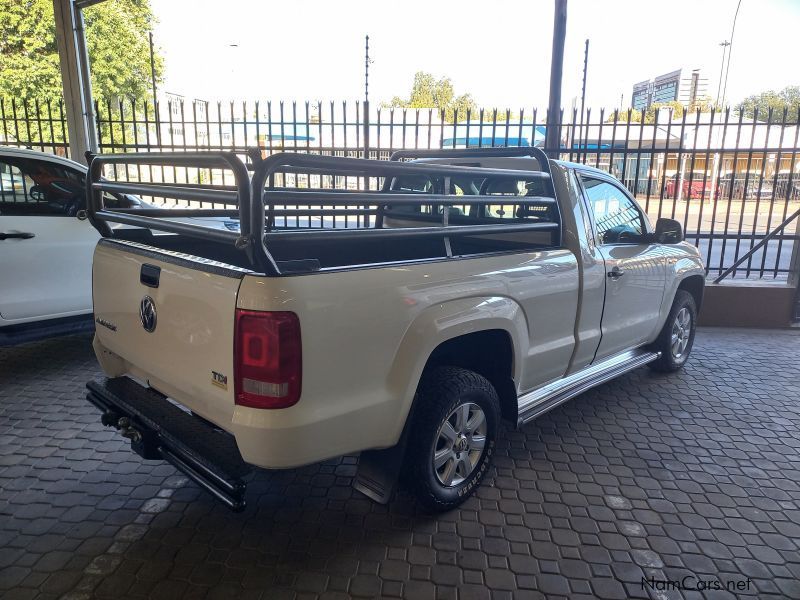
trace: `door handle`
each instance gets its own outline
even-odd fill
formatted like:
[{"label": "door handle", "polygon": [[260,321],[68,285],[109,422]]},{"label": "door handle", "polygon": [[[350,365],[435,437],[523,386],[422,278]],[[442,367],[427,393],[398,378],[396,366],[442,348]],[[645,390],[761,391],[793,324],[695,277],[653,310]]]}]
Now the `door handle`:
[{"label": "door handle", "polygon": [[30,239],[36,236],[34,233],[27,232],[11,233],[4,233],[0,232],[0,240],[13,239]]},{"label": "door handle", "polygon": [[607,276],[612,279],[616,280],[623,276],[625,272],[620,269],[621,268],[614,266],[611,271],[607,273]]}]

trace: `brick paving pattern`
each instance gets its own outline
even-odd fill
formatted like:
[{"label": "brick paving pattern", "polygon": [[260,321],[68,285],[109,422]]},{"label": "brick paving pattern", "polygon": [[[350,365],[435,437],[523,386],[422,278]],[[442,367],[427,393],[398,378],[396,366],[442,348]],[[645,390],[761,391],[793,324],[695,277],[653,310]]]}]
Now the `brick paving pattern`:
[{"label": "brick paving pattern", "polygon": [[350,488],[357,458],[349,457],[297,470],[259,473],[249,487],[249,509],[240,515],[230,513],[166,463],[140,460],[117,433],[100,425],[98,412],[84,400],[84,382],[100,375],[87,337],[69,337],[0,351],[0,595],[4,598],[343,598],[350,597],[453,598],[733,598],[734,593],[642,589],[642,579],[752,581],[742,598],[800,598],[800,336],[792,332],[743,332],[704,330],[699,333],[692,359],[684,372],[666,377],[641,369],[581,396],[520,430],[503,432],[493,470],[477,494],[459,510],[439,516],[426,515],[402,492],[388,507],[374,504]]}]

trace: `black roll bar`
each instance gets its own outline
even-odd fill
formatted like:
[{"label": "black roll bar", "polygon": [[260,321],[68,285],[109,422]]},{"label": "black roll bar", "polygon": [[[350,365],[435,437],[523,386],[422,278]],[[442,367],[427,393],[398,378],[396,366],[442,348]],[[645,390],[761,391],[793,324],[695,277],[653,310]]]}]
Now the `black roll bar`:
[{"label": "black roll bar", "polygon": [[[237,232],[178,222],[163,218],[158,218],[151,216],[142,216],[129,212],[120,212],[116,210],[102,210],[95,212],[96,216],[105,221],[131,225],[140,227],[157,229],[163,231],[180,234],[195,238],[215,241],[234,245],[240,249],[245,250],[247,246],[242,244],[242,236]],[[174,216],[177,211],[171,210]]]},{"label": "black roll bar", "polygon": [[[262,238],[263,226],[254,237],[250,218],[252,198],[248,169],[235,153],[222,151],[202,152],[159,152],[116,154],[94,154],[87,152],[89,167],[87,175],[86,196],[87,215],[93,226],[105,237],[112,237],[112,232],[109,221],[181,234],[202,239],[212,239],[225,243],[230,243],[245,251],[251,263],[257,267],[261,252],[254,252],[253,248],[263,246]],[[104,209],[103,192],[133,193],[189,200],[215,202],[238,206],[239,216],[239,232],[212,229],[197,225],[182,223],[143,214],[126,214]],[[199,187],[195,184],[153,184],[128,182],[120,183],[104,181],[102,177],[103,166],[108,164],[176,166],[194,168],[216,168],[232,171],[235,183],[234,191],[227,186],[219,189]],[[182,211],[171,211],[170,217],[178,217]]]},{"label": "black roll bar", "polygon": [[105,181],[91,183],[94,190],[122,193],[128,193],[158,197],[165,197],[191,201],[210,202],[239,205],[239,191],[219,190],[207,187],[203,188],[194,186],[168,185],[163,185],[147,183],[121,183]]},{"label": "black roll bar", "polygon": [[[365,192],[353,195],[334,191],[321,193],[299,192],[269,189],[266,184],[276,172],[323,172],[330,175],[352,175],[366,177],[381,177],[416,174],[449,178],[455,176],[491,177],[520,180],[539,179],[552,182],[548,159],[539,148],[526,148],[523,155],[518,148],[498,148],[493,150],[492,156],[511,156],[528,155],[536,157],[542,171],[501,169],[470,166],[376,160],[281,152],[262,160],[257,152],[248,154],[255,165],[252,181],[251,223],[253,231],[264,231],[267,222],[266,207],[274,204],[273,199],[290,199],[298,204],[331,205],[348,203],[362,205],[374,204],[380,207],[393,205],[438,204],[447,205],[503,203],[499,196],[455,196],[448,194],[405,194]],[[280,267],[268,251],[267,242],[285,239],[309,240],[322,239],[363,239],[353,237],[359,235],[374,239],[404,237],[439,237],[444,238],[447,256],[451,256],[449,238],[453,236],[506,233],[513,231],[560,230],[560,223],[514,223],[495,225],[449,226],[449,211],[443,210],[441,226],[391,229],[330,230],[267,232],[254,250],[261,254],[259,262],[267,267],[267,275],[281,275]],[[479,156],[476,152],[458,150],[454,151],[426,151],[425,156],[450,157],[455,152],[459,156]],[[555,195],[551,198],[514,198],[514,204],[540,204],[544,202],[555,204]],[[270,224],[274,221],[274,211],[270,209]]]},{"label": "black roll bar", "polygon": [[[537,147],[522,147],[513,146],[509,147],[448,148],[444,149],[403,149],[394,151],[390,157],[390,161],[404,161],[424,159],[468,158],[472,159],[487,158],[502,158],[531,157],[536,159],[542,172],[552,180],[552,173],[550,160],[544,151]],[[391,183],[388,179],[384,182],[383,191],[390,191]],[[552,194],[555,198],[555,190]],[[380,218],[384,217],[381,212]]]},{"label": "black roll bar", "polygon": [[492,157],[532,157],[536,159],[542,171],[552,176],[549,159],[544,151],[537,147],[480,147],[478,148],[450,149],[403,149],[395,151],[390,157],[390,161],[397,161],[430,158],[469,158]]},{"label": "black roll bar", "polygon": [[[448,210],[442,210],[440,226],[385,228],[378,221],[374,229],[266,230],[268,206],[270,227],[276,219],[305,216],[380,215],[384,207],[434,205],[450,206],[512,203],[518,205],[554,205],[559,213],[555,197],[509,197],[485,195],[457,196],[447,193],[437,194],[384,191],[306,190],[266,187],[275,173],[317,173],[338,176],[383,177],[418,175],[441,177],[446,183],[453,177],[499,178],[521,180],[537,179],[552,182],[549,160],[539,148],[485,148],[458,150],[398,151],[387,161],[282,152],[263,159],[257,148],[248,152],[249,161],[247,165],[231,152],[183,152],[88,155],[87,214],[93,225],[106,237],[113,235],[108,222],[113,222],[160,230],[234,245],[245,252],[253,266],[268,275],[282,275],[280,266],[268,250],[267,243],[278,240],[309,241],[325,238],[333,240],[415,238],[431,237],[444,239],[446,256],[452,256],[449,239],[453,237],[532,231],[560,231],[560,213],[556,222],[532,222],[516,219],[497,224],[450,225]],[[234,175],[236,186],[212,186],[201,184],[114,182],[102,180],[102,171],[105,164],[152,165],[229,169]],[[238,209],[105,209],[103,202],[103,191],[135,194],[232,205]],[[506,169],[420,162],[400,162],[400,158],[444,158],[486,156],[531,156],[537,159],[542,170]],[[169,217],[222,215],[232,216],[239,215],[239,232],[174,221]],[[308,207],[334,207],[350,205],[344,210],[314,209]],[[253,170],[252,180],[247,169]]]},{"label": "black roll bar", "polygon": [[559,227],[559,223],[549,222],[542,223],[519,223],[515,225],[485,225],[443,226],[383,229],[357,229],[319,230],[321,229],[274,231],[265,234],[265,241],[275,241],[287,239],[294,239],[306,241],[311,241],[335,239],[390,239],[395,238],[452,237],[472,235],[487,235],[508,233],[512,231],[552,231]]},{"label": "black roll bar", "polygon": [[[383,192],[365,192],[357,193],[334,190],[321,192],[289,191],[283,189],[279,191],[267,190],[266,197],[270,200],[270,204],[291,204],[317,206],[326,206],[348,204],[390,206],[412,206],[435,204],[476,205],[489,203],[498,204],[507,204],[511,202],[501,202],[502,197],[489,195],[480,195],[458,196],[442,194],[427,194]],[[551,197],[514,197],[513,204],[523,205],[538,204],[555,204],[555,199]]]}]

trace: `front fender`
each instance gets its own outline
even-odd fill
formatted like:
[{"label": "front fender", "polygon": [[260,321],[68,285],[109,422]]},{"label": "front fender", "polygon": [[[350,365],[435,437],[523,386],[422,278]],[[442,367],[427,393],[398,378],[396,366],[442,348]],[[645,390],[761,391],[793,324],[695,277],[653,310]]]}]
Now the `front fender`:
[{"label": "front fender", "polygon": [[522,362],[520,358],[529,344],[528,329],[523,309],[518,303],[508,297],[498,296],[483,296],[458,299],[430,306],[421,312],[409,326],[398,348],[387,382],[388,387],[403,400],[398,406],[395,422],[394,440],[398,440],[413,402],[417,386],[429,357],[440,344],[460,336],[487,330],[501,330],[507,332],[512,343],[513,357],[512,371],[515,382],[520,382],[522,374]]},{"label": "front fender", "polygon": [[660,332],[667,318],[678,289],[683,281],[692,276],[700,275],[705,280],[705,269],[698,249],[686,242],[680,244],[664,246],[666,258],[666,274],[665,291],[662,300],[659,323],[656,333]]}]

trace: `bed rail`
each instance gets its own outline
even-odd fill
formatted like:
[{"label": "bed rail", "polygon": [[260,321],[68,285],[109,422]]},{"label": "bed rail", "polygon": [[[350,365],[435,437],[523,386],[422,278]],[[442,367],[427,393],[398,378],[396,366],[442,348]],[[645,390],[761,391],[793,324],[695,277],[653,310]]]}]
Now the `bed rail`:
[{"label": "bed rail", "polygon": [[[112,235],[109,221],[231,244],[246,252],[253,267],[268,275],[286,275],[270,252],[270,245],[277,241],[300,244],[315,240],[434,239],[443,239],[446,257],[453,257],[449,238],[535,231],[553,231],[560,243],[561,219],[554,193],[548,159],[539,148],[488,148],[473,150],[398,151],[387,161],[283,152],[262,159],[257,149],[248,152],[250,163],[246,164],[231,152],[192,152],[91,155],[87,192],[88,217],[104,237]],[[325,189],[276,188],[271,186],[275,174],[298,173],[385,179],[414,175],[423,175],[443,182],[443,193],[405,192],[388,189],[360,191]],[[110,164],[147,165],[224,169],[233,171],[235,186],[215,186],[195,184],[107,181],[102,178],[103,167]],[[452,223],[450,206],[501,205],[552,207],[554,218],[542,223],[515,217],[508,222]],[[539,196],[457,195],[450,193],[450,179],[463,177],[542,181],[545,193]],[[103,192],[138,194],[197,202],[213,202],[227,205],[229,209],[110,209],[103,206]],[[409,161],[420,158],[481,157],[486,156],[533,156],[542,169],[506,169]],[[375,226],[370,228],[296,229],[279,225],[277,220],[301,216],[334,217],[344,215],[375,217]],[[425,222],[421,226],[383,227],[383,211],[402,206],[437,206],[437,226]],[[216,229],[175,221],[175,217],[220,216],[240,216],[240,232]]]}]

